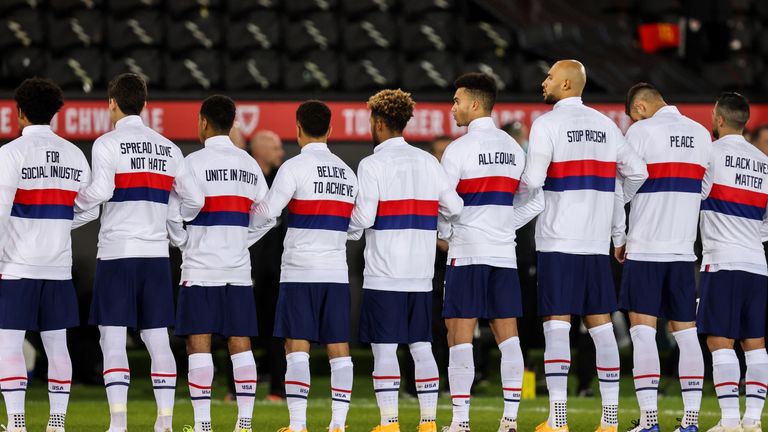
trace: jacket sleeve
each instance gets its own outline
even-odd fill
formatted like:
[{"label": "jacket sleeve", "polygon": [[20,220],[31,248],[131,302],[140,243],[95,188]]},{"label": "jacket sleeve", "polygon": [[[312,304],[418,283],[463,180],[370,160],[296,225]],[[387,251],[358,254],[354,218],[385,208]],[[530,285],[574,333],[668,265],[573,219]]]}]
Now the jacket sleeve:
[{"label": "jacket sleeve", "polygon": [[618,142],[617,157],[617,170],[623,181],[623,198],[625,204],[631,200],[646,180],[648,176],[647,168],[646,164],[634,149],[628,144],[618,128],[616,128],[614,134]]},{"label": "jacket sleeve", "polygon": [[544,192],[542,188],[533,189],[529,188],[525,183],[520,183],[514,199],[514,229],[517,230],[524,226],[544,210],[545,206]]},{"label": "jacket sleeve", "polygon": [[[100,206],[96,206],[88,210],[79,211],[76,207],[72,226],[72,230],[78,228],[98,218],[100,213]],[[83,157],[83,171],[81,177],[80,189],[78,192],[78,196],[90,183],[91,173],[87,161],[86,162]]]},{"label": "jacket sleeve", "polygon": [[4,247],[9,237],[8,232],[8,227],[13,204],[19,180],[19,174],[22,162],[22,158],[20,154],[7,146],[0,147],[0,253],[2,253]]},{"label": "jacket sleeve", "polygon": [[[266,180],[258,164],[254,163],[254,170],[258,172],[258,179],[255,190],[255,194],[253,198],[253,203],[251,211],[251,219],[254,217],[255,211],[259,204],[266,200],[269,190]],[[250,247],[263,237],[276,223],[276,218],[273,218],[259,226],[255,226],[252,220],[249,224],[248,233],[248,246]]]},{"label": "jacket sleeve", "polygon": [[89,210],[111,199],[114,193],[115,187],[115,178],[117,161],[107,142],[102,139],[97,139],[94,143],[92,151],[92,163],[93,167],[92,172],[91,181],[88,187],[78,195],[75,202],[76,208],[80,211]]},{"label": "jacket sleeve", "polygon": [[254,204],[251,216],[250,227],[256,229],[269,225],[269,229],[276,224],[276,219],[281,214],[283,209],[287,206],[297,190],[297,184],[294,175],[291,171],[291,166],[290,161],[285,163],[279,168],[271,187],[265,194],[264,199],[256,205]]},{"label": "jacket sleeve", "polygon": [[547,175],[548,169],[553,157],[553,143],[549,132],[547,124],[540,121],[535,121],[532,126],[529,138],[528,152],[526,158],[526,164],[525,169],[521,177],[521,182],[527,185],[528,190],[534,190],[543,188]]},{"label": "jacket sleeve", "polygon": [[617,177],[614,198],[614,203],[612,221],[612,239],[614,247],[620,247],[625,245],[626,241],[626,215],[624,198],[623,185],[621,180]]},{"label": "jacket sleeve", "polygon": [[438,183],[440,186],[438,216],[438,234],[439,238],[446,240],[452,236],[452,227],[451,223],[459,217],[463,209],[463,199],[457,194],[455,185],[449,179],[442,165],[438,164],[436,168]]},{"label": "jacket sleeve", "polygon": [[376,174],[376,168],[370,160],[362,160],[359,165],[357,174],[358,184],[358,190],[348,230],[348,240],[359,240],[362,236],[364,230],[373,226],[375,222],[376,215],[378,210],[379,194],[379,187]]}]

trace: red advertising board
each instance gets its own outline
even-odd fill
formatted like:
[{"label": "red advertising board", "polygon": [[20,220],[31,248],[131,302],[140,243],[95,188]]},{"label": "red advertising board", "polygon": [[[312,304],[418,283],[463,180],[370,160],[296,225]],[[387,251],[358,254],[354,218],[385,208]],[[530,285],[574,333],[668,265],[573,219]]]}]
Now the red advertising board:
[{"label": "red advertising board", "polygon": [[[89,141],[112,129],[105,100],[77,100],[67,102],[53,120],[52,126],[59,135],[74,141]],[[259,130],[272,130],[286,140],[294,140],[296,132],[295,121],[295,111],[301,101],[238,101],[238,120],[241,128],[247,137]],[[146,123],[170,139],[180,142],[197,140],[197,115],[200,105],[199,101],[150,101],[142,114]],[[405,132],[406,138],[412,141],[425,141],[439,135],[459,136],[465,130],[456,126],[450,113],[451,103],[426,103],[417,103],[414,115]],[[333,112],[331,141],[366,142],[370,139],[368,118],[369,113],[364,102],[328,102]],[[513,120],[520,120],[529,125],[534,119],[552,108],[542,103],[498,103],[494,110],[494,116],[499,125]],[[0,100],[0,142],[11,140],[19,135],[14,100]],[[678,106],[683,113],[709,128],[711,121],[712,104],[683,104]],[[625,130],[631,122],[624,112],[623,104],[607,103],[589,105],[604,113]],[[749,128],[768,122],[768,104],[752,105]]]}]

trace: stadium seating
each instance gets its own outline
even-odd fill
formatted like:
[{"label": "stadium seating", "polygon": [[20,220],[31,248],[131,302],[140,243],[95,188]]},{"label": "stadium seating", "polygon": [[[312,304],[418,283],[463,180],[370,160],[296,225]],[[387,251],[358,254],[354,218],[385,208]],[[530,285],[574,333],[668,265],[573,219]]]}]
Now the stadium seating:
[{"label": "stadium seating", "polygon": [[[69,91],[101,90],[109,76],[126,70],[143,74],[155,90],[179,91],[192,89],[330,91],[334,90],[365,91],[384,87],[403,86],[413,90],[436,91],[449,87],[457,72],[481,69],[495,75],[504,91],[528,93],[538,89],[542,65],[563,57],[580,58],[588,65],[591,79],[589,91],[620,95],[632,81],[653,78],[665,92],[684,93],[695,91],[698,84],[725,89],[757,90],[768,85],[758,78],[765,70],[764,62],[753,60],[768,57],[768,2],[753,0],[719,0],[684,2],[677,0],[598,0],[575,5],[567,0],[514,1],[494,0],[205,0],[5,0],[1,2],[0,48],[5,53],[0,61],[0,90],[12,90],[25,76],[52,75]],[[659,21],[681,23],[681,32],[688,32],[690,52],[681,58],[675,49],[649,55],[638,50],[636,28],[639,23]],[[728,44],[713,45],[724,31]]]}]

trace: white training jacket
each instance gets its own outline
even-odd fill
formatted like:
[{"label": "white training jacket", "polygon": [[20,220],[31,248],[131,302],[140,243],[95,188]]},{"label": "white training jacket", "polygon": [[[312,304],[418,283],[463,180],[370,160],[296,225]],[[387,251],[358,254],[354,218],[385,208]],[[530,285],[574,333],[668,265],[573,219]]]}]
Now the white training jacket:
[{"label": "white training jacket", "polygon": [[251,208],[262,202],[268,191],[266,181],[258,164],[248,153],[236,147],[228,136],[221,135],[205,139],[204,148],[187,156],[182,170],[176,177],[169,204],[168,230],[172,244],[181,248],[183,258],[181,280],[190,284],[251,285],[251,263],[248,249],[275,224],[273,219],[261,227],[252,227]]},{"label": "white training jacket", "polygon": [[[526,168],[521,179],[532,189],[543,189],[546,203],[543,211],[538,217],[536,227],[536,251],[578,254],[593,254],[608,255],[614,225],[614,201],[617,190],[616,173],[623,179],[623,190],[618,192],[621,207],[632,198],[648,176],[645,163],[626,142],[622,133],[613,121],[598,111],[584,105],[580,97],[568,97],[557,102],[551,111],[537,118],[531,128]],[[622,219],[620,228],[623,236],[624,223]]]},{"label": "white training jacket", "polygon": [[768,240],[768,213],[766,209],[768,202],[768,157],[740,135],[726,135],[713,143],[709,167],[705,174],[702,194],[703,200],[701,207],[700,228],[703,246],[702,271],[711,272],[722,270],[738,270],[768,276],[765,254],[762,242]]},{"label": "white training jacket", "polygon": [[349,229],[349,239],[360,239],[364,229],[366,241],[363,289],[409,292],[427,292],[432,290],[438,221],[438,217],[449,223],[460,214],[463,204],[436,158],[428,153],[410,145],[400,136],[380,142],[374,149],[374,153],[361,161],[358,168],[359,190]]},{"label": "white training jacket", "polygon": [[474,120],[469,124],[467,133],[454,141],[446,148],[441,161],[450,182],[464,202],[463,210],[458,219],[440,228],[441,235],[449,241],[448,259],[451,265],[483,264],[501,267],[516,268],[516,231],[543,210],[544,201],[542,193],[529,194],[525,185],[519,181],[525,166],[525,153],[513,138],[495,126],[491,117],[483,117]]},{"label": "white training jacket", "polygon": [[71,230],[98,217],[98,208],[85,212],[75,212],[74,205],[76,197],[90,182],[90,170],[87,161],[81,150],[71,143],[53,133],[49,125],[32,125],[24,127],[20,137],[0,147],[0,252],[0,273],[4,279],[71,280],[72,255],[71,246]]},{"label": "white training jacket", "polygon": [[105,260],[138,257],[168,257],[168,238],[166,226],[169,196],[174,179],[183,164],[183,155],[177,146],[144,124],[138,115],[130,115],[116,122],[115,129],[99,137],[94,143],[92,151],[93,174],[91,184],[77,197],[75,204],[77,208],[87,210],[103,204],[97,258]]},{"label": "white training jacket", "polygon": [[264,201],[255,208],[254,226],[262,226],[270,220],[278,217],[284,208],[288,206],[287,228],[282,259],[280,281],[304,283],[348,283],[348,270],[346,258],[346,244],[349,222],[358,190],[357,177],[351,168],[330,151],[326,143],[307,143],[302,149],[301,153],[282,164]]}]

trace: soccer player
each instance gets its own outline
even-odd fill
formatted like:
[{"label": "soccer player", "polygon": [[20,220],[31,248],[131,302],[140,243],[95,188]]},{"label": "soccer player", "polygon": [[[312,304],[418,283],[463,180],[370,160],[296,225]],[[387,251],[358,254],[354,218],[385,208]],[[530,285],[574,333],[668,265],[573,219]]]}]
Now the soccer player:
[{"label": "soccer player", "polygon": [[176,377],[176,363],[169,344],[168,327],[174,324],[173,292],[169,261],[168,236],[166,226],[169,195],[174,179],[183,163],[183,154],[173,143],[143,124],[140,114],[146,104],[147,88],[143,79],[135,74],[125,73],[112,79],[108,87],[109,113],[115,129],[99,137],[94,143],[92,151],[93,176],[91,184],[76,200],[77,208],[87,210],[103,204],[93,295],[89,323],[99,326],[104,363],[103,373],[111,419],[109,432],[124,432],[127,428],[127,396],[130,374],[126,350],[126,327],[138,329],[151,357],[151,376],[158,409],[154,432],[171,431]]},{"label": "soccer player", "polygon": [[515,232],[543,209],[543,194],[531,198],[519,180],[525,165],[525,154],[515,140],[495,125],[491,116],[497,93],[496,81],[488,75],[480,73],[468,73],[455,80],[454,104],[451,111],[458,126],[468,126],[467,134],[450,143],[441,160],[450,182],[463,200],[464,206],[459,219],[439,228],[449,242],[443,311],[448,333],[449,359],[448,376],[453,408],[453,418],[447,432],[468,431],[471,387],[475,376],[472,345],[474,329],[479,318],[488,319],[501,353],[501,374],[504,408],[498,432],[517,432],[517,414],[520,402],[524,365],[517,329],[517,317],[522,316],[522,299],[516,265]]},{"label": "soccer player", "polygon": [[24,404],[27,381],[27,372],[22,349],[26,331],[39,331],[48,360],[48,383],[50,410],[47,432],[63,432],[71,385],[72,367],[67,345],[66,329],[79,325],[78,302],[71,275],[72,259],[70,230],[98,217],[98,208],[91,212],[75,213],[73,208],[76,195],[89,184],[90,168],[81,150],[55,134],[50,127],[51,119],[63,104],[62,90],[48,79],[32,78],[22,82],[15,92],[19,127],[21,136],[0,148],[0,286],[0,382],[7,412],[9,432],[26,432]]},{"label": "soccer player", "polygon": [[[657,401],[660,367],[656,338],[656,317],[666,318],[680,349],[679,372],[684,408],[679,432],[694,432],[698,430],[698,414],[701,402],[704,364],[695,326],[696,312],[695,255],[693,246],[696,239],[702,179],[709,160],[712,139],[706,128],[681,114],[675,106],[667,105],[658,90],[649,83],[639,83],[629,90],[626,101],[626,114],[636,121],[625,134],[626,141],[646,162],[649,176],[632,200],[628,235],[625,246],[620,232],[615,244],[615,258],[624,264],[619,306],[628,312],[631,326],[630,333],[633,343],[634,384],[641,412],[639,423],[632,432],[655,432],[659,431]],[[624,221],[624,211],[618,216]]]},{"label": "soccer player", "polygon": [[458,216],[463,204],[436,158],[408,144],[401,135],[413,113],[414,102],[409,93],[398,90],[382,90],[369,98],[367,105],[371,112],[370,123],[375,152],[361,161],[358,168],[359,191],[349,230],[351,239],[359,239],[365,230],[366,241],[363,292],[359,329],[361,342],[370,343],[374,356],[373,384],[381,415],[380,424],[372,430],[378,432],[399,432],[398,413],[398,399],[400,372],[397,354],[398,344],[408,344],[414,361],[416,389],[421,410],[419,432],[437,432],[436,415],[439,387],[439,373],[432,349],[432,279],[434,271],[435,241],[439,217],[449,221]]},{"label": "soccer player", "polygon": [[205,99],[201,105],[198,124],[199,136],[205,147],[187,157],[183,168],[176,177],[170,203],[168,227],[172,243],[183,251],[183,260],[177,312],[176,335],[185,336],[189,361],[189,389],[195,417],[194,432],[211,432],[210,404],[214,367],[211,351],[211,333],[226,337],[231,356],[238,408],[237,432],[252,432],[251,422],[257,381],[256,366],[249,338],[257,335],[256,307],[251,277],[249,248],[272,224],[260,230],[249,230],[251,207],[264,199],[268,190],[263,174],[256,161],[243,150],[236,148],[228,135],[235,119],[236,106],[228,96],[214,95]]},{"label": "soccer player", "polygon": [[[725,93],[717,99],[712,116],[712,132],[715,138],[709,165],[704,176],[700,223],[703,251],[700,285],[700,301],[697,314],[697,327],[700,333],[707,335],[707,346],[712,353],[713,379],[721,413],[721,420],[709,432],[761,432],[761,417],[768,385],[768,355],[765,348],[765,319],[768,296],[768,270],[762,241],[768,240],[768,190],[768,157],[743,138],[743,130],[749,118],[749,106],[746,98],[737,93]],[[735,339],[740,341],[746,360],[746,410],[740,422],[739,385],[741,374],[739,361],[733,348]]]},{"label": "soccer player", "polygon": [[[617,308],[616,296],[610,266],[609,250],[613,226],[614,194],[622,194],[621,207],[632,198],[647,176],[646,165],[625,141],[621,132],[611,119],[582,103],[581,96],[587,79],[583,64],[574,60],[563,60],[553,64],[542,84],[545,103],[554,105],[553,110],[535,119],[531,129],[526,168],[522,179],[531,188],[543,188],[546,204],[536,223],[536,245],[538,253],[538,311],[544,321],[545,348],[544,363],[550,402],[549,419],[536,427],[539,432],[567,431],[567,381],[570,364],[570,347],[569,338],[571,314],[581,316],[596,346],[597,372],[602,400],[602,415],[597,432],[616,432],[618,423],[619,354],[610,316]],[[623,179],[623,190],[617,191],[617,171]]]},{"label": "soccer player", "polygon": [[331,111],[328,106],[316,99],[301,103],[296,113],[297,140],[302,152],[285,162],[279,169],[267,197],[255,210],[254,225],[259,226],[279,216],[284,208],[288,207],[287,230],[284,245],[274,336],[285,338],[286,360],[285,391],[291,422],[282,432],[306,432],[306,410],[310,387],[309,350],[311,341],[327,345],[331,374],[332,417],[328,428],[330,432],[344,432],[352,392],[353,368],[348,345],[350,333],[350,295],[346,257],[347,231],[357,192],[357,179],[351,168],[329,150],[327,143],[330,132]]}]

